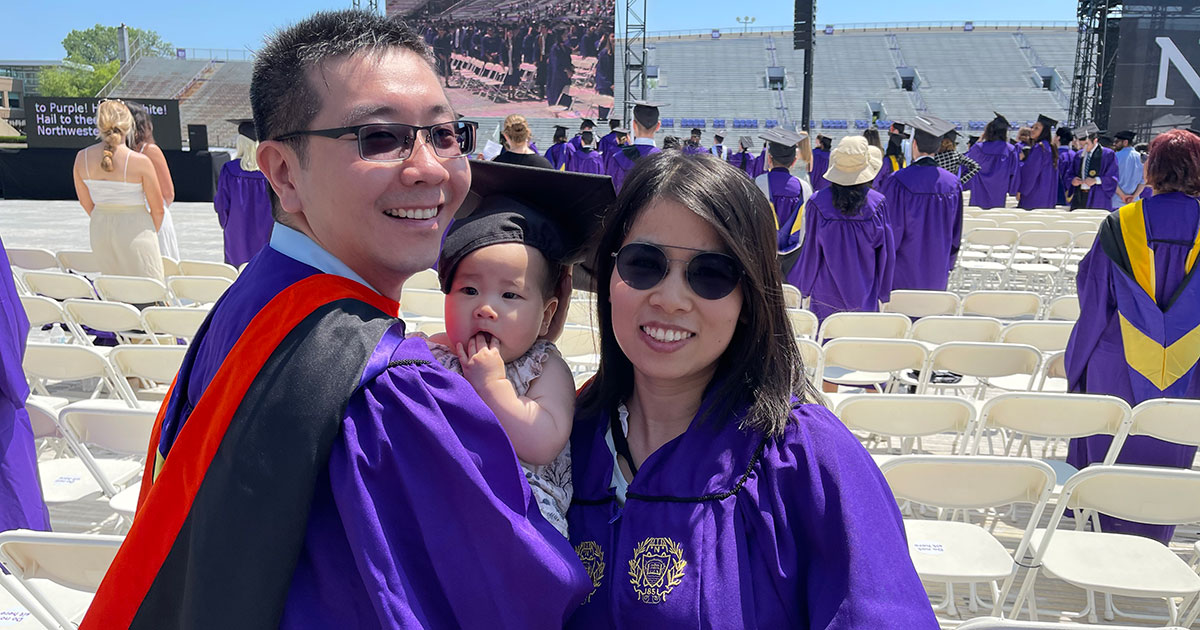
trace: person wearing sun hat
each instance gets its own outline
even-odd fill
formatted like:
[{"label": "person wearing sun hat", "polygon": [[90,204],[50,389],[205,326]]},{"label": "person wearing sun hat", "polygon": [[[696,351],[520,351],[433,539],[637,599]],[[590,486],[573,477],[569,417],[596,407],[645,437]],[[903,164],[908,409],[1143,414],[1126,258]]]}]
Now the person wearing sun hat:
[{"label": "person wearing sun hat", "polygon": [[887,179],[880,191],[887,198],[888,210],[887,215],[896,244],[896,259],[892,289],[946,290],[950,271],[954,268],[961,239],[963,204],[963,190],[958,176],[937,166],[933,156],[940,147],[942,137],[953,128],[952,124],[937,117],[922,115],[909,121],[913,129],[913,162]]},{"label": "person wearing sun hat", "polygon": [[829,167],[822,177],[831,185],[813,194],[807,203],[804,214],[804,242],[797,263],[787,276],[787,281],[811,299],[810,308],[821,321],[833,313],[847,311],[873,312],[878,310],[878,303],[889,301],[895,260],[895,244],[892,230],[886,218],[887,201],[881,193],[872,189],[872,183],[882,164],[882,152],[860,136],[846,136],[829,155]]}]

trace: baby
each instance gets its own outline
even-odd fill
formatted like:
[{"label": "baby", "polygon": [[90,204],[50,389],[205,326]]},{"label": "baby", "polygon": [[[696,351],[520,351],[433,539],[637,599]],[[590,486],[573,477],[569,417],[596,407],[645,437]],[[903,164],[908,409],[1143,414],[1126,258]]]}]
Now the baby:
[{"label": "baby", "polygon": [[457,220],[447,232],[438,267],[442,289],[445,293],[445,332],[428,339],[432,354],[450,370],[461,373],[498,418],[523,465],[527,479],[543,516],[566,537],[566,514],[572,495],[568,440],[571,432],[575,394],[572,372],[547,336],[560,303],[556,293],[565,272],[563,237],[553,222],[518,202],[505,198],[500,207]]}]

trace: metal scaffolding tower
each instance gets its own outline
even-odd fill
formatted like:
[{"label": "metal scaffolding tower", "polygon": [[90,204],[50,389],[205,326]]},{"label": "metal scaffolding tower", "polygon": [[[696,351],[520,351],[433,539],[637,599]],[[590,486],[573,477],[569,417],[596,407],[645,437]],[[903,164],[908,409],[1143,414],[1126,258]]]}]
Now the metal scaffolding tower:
[{"label": "metal scaffolding tower", "polygon": [[625,0],[624,13],[624,75],[623,79],[624,91],[622,95],[623,115],[623,123],[627,126],[632,118],[633,100],[646,99],[646,81],[645,68],[647,55],[645,18],[647,5],[647,0]]},{"label": "metal scaffolding tower", "polygon": [[352,0],[352,8],[357,9],[364,9],[371,13],[379,13],[379,0],[358,0]]},{"label": "metal scaffolding tower", "polygon": [[1092,121],[1103,127],[1107,121],[1107,107],[1101,107],[1105,78],[1111,78],[1111,64],[1115,57],[1119,19],[1123,0],[1079,0],[1077,12],[1079,27],[1069,115],[1070,122],[1076,125]]}]

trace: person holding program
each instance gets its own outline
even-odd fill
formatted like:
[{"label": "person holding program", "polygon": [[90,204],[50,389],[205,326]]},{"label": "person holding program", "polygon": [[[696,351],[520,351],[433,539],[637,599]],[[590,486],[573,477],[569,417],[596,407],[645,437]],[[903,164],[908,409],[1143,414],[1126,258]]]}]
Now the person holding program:
[{"label": "person holding program", "polygon": [[113,275],[140,276],[163,280],[162,258],[157,233],[162,224],[165,210],[157,173],[150,158],[127,148],[125,138],[133,132],[134,119],[124,102],[109,99],[99,103],[96,120],[97,132],[101,142],[79,151],[76,156],[73,169],[74,184],[79,202],[90,217],[89,228],[90,243],[101,273]]},{"label": "person holding program", "polygon": [[429,338],[430,351],[447,369],[462,374],[498,418],[513,445],[542,514],[565,537],[567,533],[566,513],[571,501],[570,454],[566,447],[572,424],[576,388],[569,368],[548,336],[554,315],[570,306],[569,294],[560,295],[559,289],[598,223],[598,213],[614,198],[609,178],[474,163],[472,194],[481,198],[471,215],[457,219],[447,233],[437,267],[445,299],[446,332]]},{"label": "person holding program", "polygon": [[457,119],[421,37],[402,22],[360,10],[316,14],[275,34],[257,53],[249,95],[260,138],[259,164],[275,195],[275,224],[270,242],[224,294],[189,347],[154,428],[136,519],[89,608],[81,629],[146,628],[429,628],[558,629],[586,596],[591,582],[567,541],[541,516],[503,427],[467,381],[440,365],[422,339],[409,339],[397,314],[405,280],[435,263],[444,231],[468,193],[477,124]]},{"label": "person holding program", "polygon": [[939,626],[909,556],[901,516],[889,487],[869,454],[833,413],[819,404],[790,331],[782,292],[771,207],[752,182],[714,157],[666,153],[645,157],[629,176],[603,227],[593,260],[600,341],[600,368],[578,398],[571,444],[574,497],[568,516],[570,539],[592,579],[590,593],[565,626],[570,629],[657,628],[785,628],[934,630]]}]

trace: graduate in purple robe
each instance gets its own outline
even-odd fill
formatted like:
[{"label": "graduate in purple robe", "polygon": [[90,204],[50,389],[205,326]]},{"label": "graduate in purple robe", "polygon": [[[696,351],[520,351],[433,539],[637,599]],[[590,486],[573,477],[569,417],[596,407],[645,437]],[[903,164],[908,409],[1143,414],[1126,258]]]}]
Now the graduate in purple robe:
[{"label": "graduate in purple robe", "polygon": [[1074,141],[1074,134],[1072,130],[1064,126],[1060,126],[1056,131],[1057,143],[1057,149],[1059,157],[1058,164],[1058,178],[1057,205],[1069,205],[1072,188],[1072,180],[1074,176],[1072,170],[1076,152],[1071,146]]},{"label": "graduate in purple robe", "polygon": [[904,148],[904,141],[912,136],[907,130],[903,123],[893,122],[889,128],[889,134],[888,143],[884,151],[882,166],[874,181],[873,186],[875,190],[882,191],[887,180],[892,174],[901,170],[907,166]]},{"label": "graduate in purple robe", "polygon": [[[1162,397],[1200,399],[1200,284],[1197,280],[1196,260],[1200,249],[1200,139],[1180,129],[1161,134],[1151,144],[1146,170],[1147,179],[1157,192],[1153,197],[1124,206],[1104,220],[1093,247],[1080,263],[1077,284],[1081,310],[1065,352],[1069,391],[1119,396],[1132,405]],[[1165,442],[1148,436],[1132,436],[1125,442],[1116,463],[1191,468],[1197,448]],[[1099,436],[1071,440],[1067,462],[1080,469],[1104,459],[1113,437]],[[1101,516],[1103,531],[1135,533],[1168,542],[1175,527],[1133,523]]]},{"label": "graduate in purple robe", "polygon": [[767,157],[767,147],[765,142],[761,151],[755,158],[752,170],[750,171],[750,175],[752,178],[756,178],[768,170]]},{"label": "graduate in purple robe", "polygon": [[632,170],[637,161],[646,156],[662,152],[654,143],[654,135],[661,126],[659,108],[666,104],[644,101],[634,101],[633,137],[632,144],[621,147],[607,163],[607,173],[613,180],[614,189],[619,193],[627,173]]},{"label": "graduate in purple robe", "polygon": [[880,302],[889,301],[895,257],[895,246],[891,228],[887,221],[885,197],[870,187],[882,161],[882,153],[860,136],[846,136],[832,153],[832,163],[825,177],[832,185],[814,194],[805,207],[805,235],[798,262],[787,275],[787,282],[800,289],[802,294],[810,297],[810,309],[821,320],[834,313],[847,311],[877,312]]},{"label": "graduate in purple robe", "polygon": [[710,151],[701,145],[702,131],[697,128],[693,128],[688,139],[683,143],[682,152],[686,155],[708,154]]},{"label": "graduate in purple robe", "polygon": [[832,142],[830,138],[826,136],[818,134],[817,137],[818,145],[812,149],[812,167],[810,175],[810,182],[814,192],[821,190],[829,186],[829,183],[824,179],[824,174],[829,168],[830,153],[832,146]]},{"label": "graduate in purple robe", "polygon": [[755,178],[755,183],[771,203],[776,218],[777,246],[779,253],[784,254],[795,251],[800,245],[804,235],[803,207],[812,194],[812,189],[808,182],[791,175],[790,170],[798,160],[797,145],[805,138],[799,133],[776,127],[759,136],[768,143],[768,171]]},{"label": "graduate in purple robe", "polygon": [[595,122],[586,118],[581,121],[579,131],[575,136],[571,138],[570,143],[573,149],[578,150],[582,147],[582,133],[587,132],[593,132],[595,128]]},{"label": "graduate in purple robe", "polygon": [[750,151],[754,141],[748,136],[741,136],[739,139],[739,150],[728,154],[727,161],[751,178],[755,177],[754,173],[756,157]]},{"label": "graduate in purple robe", "polygon": [[988,123],[980,140],[968,150],[967,156],[976,161],[980,166],[980,172],[971,180],[970,195],[970,205],[986,209],[1006,207],[1007,195],[1014,192],[1019,165],[1019,152],[1008,142],[1007,135],[1009,124],[1006,118],[998,114],[994,120]]},{"label": "graduate in purple robe", "polygon": [[880,191],[886,198],[888,220],[892,229],[897,251],[892,290],[946,290],[950,272],[954,268],[961,240],[963,205],[963,193],[958,176],[937,166],[932,156],[940,147],[942,135],[954,129],[952,124],[933,116],[920,116],[909,122],[914,128],[913,163],[889,177]]},{"label": "graduate in purple robe", "polygon": [[565,170],[571,172],[605,175],[603,156],[593,148],[594,136],[592,131],[585,131],[580,134],[581,147],[571,153],[568,159]]},{"label": "graduate in purple robe", "polygon": [[548,36],[547,56],[548,70],[546,89],[546,96],[547,104],[551,106],[564,105],[569,109],[571,101],[571,96],[565,92],[571,84],[571,77],[573,70],[570,47],[563,37],[563,33],[558,30],[552,30]]},{"label": "graduate in purple robe", "polygon": [[[295,228],[276,223],[270,243],[219,300],[191,344],[155,425],[137,516],[83,622],[83,630],[122,628],[559,628],[586,595],[590,581],[568,543],[540,514],[505,432],[465,379],[443,368],[420,337],[406,338],[398,302],[405,279],[432,264],[445,226],[468,195],[474,124],[458,120],[408,26],[360,11],[318,13],[279,34],[258,52],[252,88],[256,124],[265,138],[308,137],[305,144],[272,141],[259,147],[259,164],[279,198],[281,216]],[[429,145],[424,134],[413,144],[341,141],[300,130],[340,124],[358,108],[390,113],[383,120],[444,127],[458,142]],[[315,66],[324,70],[308,87],[321,107],[310,125],[288,116],[292,77],[311,77]],[[295,48],[319,48],[325,55],[295,66]],[[433,216],[419,212],[440,198]],[[418,216],[395,216],[398,207]]]},{"label": "graduate in purple robe", "polygon": [[1099,143],[1099,130],[1094,123],[1090,123],[1082,129],[1083,148],[1074,156],[1071,183],[1076,189],[1072,201],[1072,209],[1085,208],[1113,210],[1113,198],[1118,186],[1119,172],[1115,152]]},{"label": "graduate in purple robe", "polygon": [[551,164],[555,170],[565,170],[566,164],[574,147],[568,142],[566,137],[567,129],[565,126],[555,125],[555,130],[553,138],[554,144],[545,152],[544,156]]},{"label": "graduate in purple robe", "polygon": [[1033,145],[1028,155],[1021,163],[1018,180],[1017,191],[1019,195],[1018,206],[1023,209],[1031,209],[1054,208],[1057,200],[1058,175],[1057,152],[1051,142],[1053,128],[1058,122],[1040,114],[1032,129]]},{"label": "graduate in purple robe", "polygon": [[218,178],[214,206],[224,237],[224,258],[226,263],[236,266],[246,263],[267,244],[274,221],[272,216],[269,183],[258,168],[256,154],[258,143],[253,121],[245,119],[229,121],[238,123],[237,151],[235,158],[223,164]]},{"label": "graduate in purple robe", "polygon": [[616,130],[621,127],[621,121],[618,119],[609,119],[610,132],[599,139],[595,148],[605,157],[606,162],[611,152],[615,151],[617,146],[618,134]]},{"label": "graduate in purple robe", "polygon": [[42,496],[38,473],[36,447],[25,403],[30,391],[21,365],[30,324],[18,296],[4,245],[0,240],[0,532],[15,529],[50,530],[50,524],[48,512]]},{"label": "graduate in purple robe", "polygon": [[769,206],[750,183],[714,158],[669,152],[651,157],[633,173],[599,240],[594,265],[601,331],[599,372],[580,393],[571,443],[575,496],[568,518],[571,541],[592,579],[592,591],[567,623],[567,629],[721,628],[934,629],[939,626],[908,555],[903,524],[892,493],[866,450],[818,399],[788,329],[778,267],[771,243],[774,223]]},{"label": "graduate in purple robe", "polygon": [[709,148],[708,152],[713,155],[722,160],[725,160],[730,151],[723,145],[724,137],[723,133],[718,132],[714,134],[714,145]]}]

